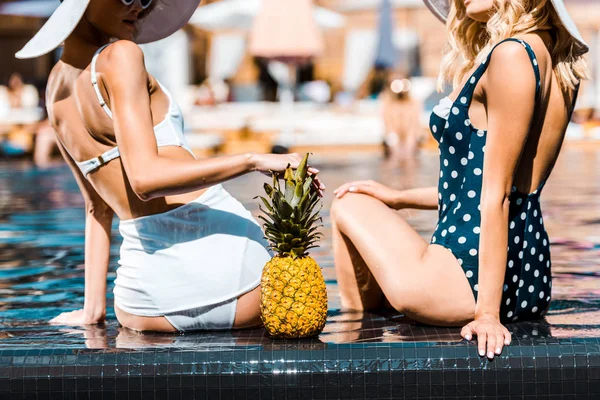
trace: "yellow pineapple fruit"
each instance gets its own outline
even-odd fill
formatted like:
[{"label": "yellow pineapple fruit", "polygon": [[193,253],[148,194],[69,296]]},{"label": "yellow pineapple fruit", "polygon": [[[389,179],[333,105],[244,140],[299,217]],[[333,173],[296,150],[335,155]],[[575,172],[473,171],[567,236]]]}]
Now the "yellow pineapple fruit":
[{"label": "yellow pineapple fruit", "polygon": [[295,172],[288,166],[284,174],[285,190],[281,191],[277,175],[273,174],[273,186],[265,184],[265,188],[268,198],[260,197],[265,208],[259,207],[267,217],[259,216],[264,222],[265,235],[276,254],[264,267],[261,282],[261,317],[267,331],[272,336],[278,338],[304,338],[318,335],[324,329],[327,313],[327,295],[325,282],[319,265],[308,255],[307,250],[315,247],[320,235],[317,231],[320,226],[315,224],[320,221],[319,210],[314,210],[319,202],[319,193],[307,171],[308,153],[303,159]]}]

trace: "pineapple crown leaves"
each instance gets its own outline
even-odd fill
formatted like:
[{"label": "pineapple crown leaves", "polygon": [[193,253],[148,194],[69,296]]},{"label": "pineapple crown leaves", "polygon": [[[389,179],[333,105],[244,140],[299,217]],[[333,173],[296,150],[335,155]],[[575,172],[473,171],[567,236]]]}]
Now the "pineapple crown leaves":
[{"label": "pineapple crown leaves", "polygon": [[265,214],[258,217],[264,222],[265,236],[273,250],[281,256],[302,257],[308,255],[307,250],[318,247],[316,244],[322,235],[317,231],[322,225],[316,223],[322,221],[319,215],[322,205],[316,210],[315,209],[319,201],[318,191],[313,184],[313,177],[308,175],[308,155],[307,153],[295,171],[288,165],[283,176],[283,192],[277,174],[273,174],[273,184],[264,183],[264,190],[268,197],[256,196],[262,201],[258,208]]}]

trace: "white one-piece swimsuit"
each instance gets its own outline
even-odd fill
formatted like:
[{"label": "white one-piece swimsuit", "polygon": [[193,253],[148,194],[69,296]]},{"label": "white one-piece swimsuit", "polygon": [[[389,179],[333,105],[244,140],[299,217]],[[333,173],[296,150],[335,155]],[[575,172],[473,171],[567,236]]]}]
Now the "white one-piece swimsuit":
[{"label": "white one-piece swimsuit", "polygon": [[[233,325],[238,297],[259,286],[262,269],[271,256],[261,228],[248,210],[219,184],[211,187],[196,199],[189,203],[167,212],[120,221],[119,230],[123,239],[114,287],[114,304],[124,311],[139,316],[164,316],[179,331],[205,329],[230,329]],[[180,146],[192,153],[183,134],[183,119],[181,111],[167,90],[160,86],[170,99],[169,110],[163,121],[153,128],[158,146]],[[97,157],[77,164],[85,177],[120,155],[116,147]],[[92,83],[101,106],[112,120],[112,114],[99,89],[96,76],[96,60],[106,45],[97,51],[92,61],[91,70]]]}]

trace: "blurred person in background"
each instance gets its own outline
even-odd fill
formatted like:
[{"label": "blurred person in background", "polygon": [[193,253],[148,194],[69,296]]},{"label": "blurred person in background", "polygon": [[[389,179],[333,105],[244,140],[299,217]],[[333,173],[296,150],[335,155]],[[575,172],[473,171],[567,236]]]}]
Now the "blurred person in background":
[{"label": "blurred person in background", "polygon": [[38,106],[39,98],[39,94],[35,86],[29,84],[25,84],[22,77],[19,73],[14,73],[10,75],[7,87],[0,87],[0,102],[7,105],[9,109],[13,109],[34,108]]},{"label": "blurred person in background", "polygon": [[19,73],[14,73],[10,75],[7,86],[0,86],[0,126],[4,126],[3,130],[4,134],[0,146],[0,153],[6,156],[21,156],[31,152],[34,146],[34,137],[37,126],[36,118],[31,117],[38,111],[39,94],[35,86],[29,84],[25,84],[22,77]]},{"label": "blurred person in background", "polygon": [[[33,152],[33,161],[37,167],[46,167],[52,165],[52,155],[54,151],[58,150],[54,130],[50,124],[43,106],[44,102],[35,86],[24,83],[22,76],[18,73],[14,73],[10,76],[7,88],[0,86],[0,122],[2,126],[2,114],[6,115],[11,112],[10,123],[5,125],[6,137],[1,144],[1,152],[8,156],[21,156]],[[23,121],[30,120],[25,123],[18,123],[19,116],[23,117]],[[41,120],[36,121],[40,112],[42,113]]]},{"label": "blurred person in background", "polygon": [[368,94],[366,97],[369,99],[377,99],[382,92],[386,90],[386,86],[390,75],[390,71],[386,68],[380,67],[375,67],[372,71],[368,80]]},{"label": "blurred person in background", "polygon": [[425,130],[421,124],[422,105],[419,101],[411,97],[411,81],[400,76],[392,76],[387,85],[380,96],[382,104],[382,114],[384,122],[385,130],[384,148],[386,157],[391,161],[404,161],[413,160],[417,154],[419,143],[424,137]]}]

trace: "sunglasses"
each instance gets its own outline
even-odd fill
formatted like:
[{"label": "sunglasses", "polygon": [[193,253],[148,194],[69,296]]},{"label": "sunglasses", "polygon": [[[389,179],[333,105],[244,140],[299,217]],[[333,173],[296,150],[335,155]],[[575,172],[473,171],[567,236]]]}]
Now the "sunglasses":
[{"label": "sunglasses", "polygon": [[141,5],[142,9],[146,9],[152,4],[153,0],[121,0],[122,3],[126,6],[131,6],[135,1],[139,1],[140,5]]}]

